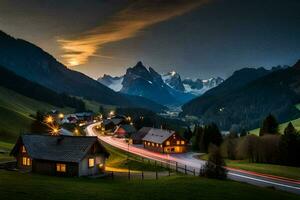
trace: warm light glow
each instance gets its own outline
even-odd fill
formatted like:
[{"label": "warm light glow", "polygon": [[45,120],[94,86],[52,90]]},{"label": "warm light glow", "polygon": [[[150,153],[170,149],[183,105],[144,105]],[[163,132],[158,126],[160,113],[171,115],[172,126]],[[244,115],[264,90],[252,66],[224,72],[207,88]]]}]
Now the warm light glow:
[{"label": "warm light glow", "polygon": [[25,146],[22,146],[22,153],[26,153],[26,151]]},{"label": "warm light glow", "polygon": [[25,166],[31,166],[31,159],[28,157],[23,157],[22,160],[22,165]]},{"label": "warm light glow", "polygon": [[61,113],[57,116],[61,119],[65,118],[64,117],[64,114],[62,113]]},{"label": "warm light glow", "polygon": [[53,123],[54,121],[53,117],[52,116],[48,116],[45,118],[45,122],[49,124],[49,123]]},{"label": "warm light glow", "polygon": [[66,172],[66,164],[57,163],[56,166],[56,171],[59,172]]},{"label": "warm light glow", "polygon": [[167,141],[166,144],[168,147],[170,145],[170,141]]},{"label": "warm light glow", "polygon": [[58,41],[65,53],[62,56],[66,65],[71,66],[75,66],[87,63],[89,58],[93,56],[104,58],[112,59],[112,57],[99,54],[98,50],[102,48],[109,43],[116,42],[134,37],[140,33],[146,28],[155,24],[168,20],[186,13],[199,6],[209,1],[210,0],[191,0],[187,1],[176,1],[176,3],[165,4],[158,1],[135,1],[117,13],[99,26],[87,31],[76,37],[69,39],[58,39]]},{"label": "warm light glow", "polygon": [[88,166],[91,168],[95,166],[95,159],[93,158],[89,158],[88,161]]},{"label": "warm light glow", "polygon": [[185,141],[181,141],[181,144],[184,145],[185,143]]},{"label": "warm light glow", "polygon": [[179,145],[180,143],[180,141],[176,141],[176,144]]},{"label": "warm light glow", "polygon": [[79,135],[79,130],[75,128],[74,133],[76,134],[74,135]]},{"label": "warm light glow", "polygon": [[112,109],[112,111],[110,111],[109,115],[111,116],[115,115],[115,113]]}]

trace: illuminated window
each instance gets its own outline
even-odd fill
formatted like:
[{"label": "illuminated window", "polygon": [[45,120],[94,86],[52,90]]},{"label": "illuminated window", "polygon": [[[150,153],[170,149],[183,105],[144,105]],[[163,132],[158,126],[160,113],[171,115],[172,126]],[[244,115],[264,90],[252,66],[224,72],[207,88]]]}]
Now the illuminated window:
[{"label": "illuminated window", "polygon": [[26,153],[26,151],[25,146],[22,146],[22,153]]},{"label": "illuminated window", "polygon": [[95,163],[95,159],[93,158],[89,158],[88,161],[88,165],[90,168],[94,167]]},{"label": "illuminated window", "polygon": [[25,166],[31,166],[31,159],[28,157],[23,157],[22,160],[22,165]]},{"label": "illuminated window", "polygon": [[57,163],[56,166],[56,171],[59,172],[66,172],[66,164]]},{"label": "illuminated window", "polygon": [[170,141],[167,141],[166,144],[168,147],[170,145]]},{"label": "illuminated window", "polygon": [[152,145],[150,144],[152,143],[148,142],[148,146]]},{"label": "illuminated window", "polygon": [[161,147],[163,147],[162,143],[160,146]]},{"label": "illuminated window", "polygon": [[180,143],[180,141],[176,141],[176,144],[179,145]]},{"label": "illuminated window", "polygon": [[158,145],[160,144],[156,144],[156,147],[160,146]]},{"label": "illuminated window", "polygon": [[184,145],[185,143],[185,141],[181,141],[181,144]]},{"label": "illuminated window", "polygon": [[154,142],[153,144],[152,142],[152,146],[155,146]]}]

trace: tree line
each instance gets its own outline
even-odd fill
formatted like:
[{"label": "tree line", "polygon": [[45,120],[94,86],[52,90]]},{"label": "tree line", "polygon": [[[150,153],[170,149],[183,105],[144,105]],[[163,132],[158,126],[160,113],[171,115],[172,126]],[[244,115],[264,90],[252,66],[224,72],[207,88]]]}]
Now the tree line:
[{"label": "tree line", "polygon": [[293,166],[300,166],[300,158],[297,156],[300,151],[300,135],[299,131],[295,129],[294,125],[290,122],[285,128],[282,135],[279,130],[279,124],[276,118],[270,113],[263,121],[259,132],[259,136],[250,133],[243,129],[239,133],[233,130],[232,129],[228,135],[223,136],[219,130],[217,125],[214,123],[202,126],[196,125],[193,132],[187,129],[183,135],[187,139],[192,141],[192,146],[193,150],[208,153],[210,145],[213,145],[220,148],[220,150],[222,157],[234,160],[240,160],[247,159],[251,162],[256,163],[266,163]]}]

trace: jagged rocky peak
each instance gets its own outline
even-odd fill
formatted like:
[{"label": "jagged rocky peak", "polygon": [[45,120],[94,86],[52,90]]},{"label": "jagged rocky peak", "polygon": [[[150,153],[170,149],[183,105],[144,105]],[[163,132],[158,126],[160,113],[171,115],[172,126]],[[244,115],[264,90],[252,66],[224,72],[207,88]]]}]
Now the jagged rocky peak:
[{"label": "jagged rocky peak", "polygon": [[168,84],[171,87],[179,91],[185,91],[185,89],[180,76],[177,72],[173,71],[172,71],[168,73],[163,75],[163,79],[167,85]]}]

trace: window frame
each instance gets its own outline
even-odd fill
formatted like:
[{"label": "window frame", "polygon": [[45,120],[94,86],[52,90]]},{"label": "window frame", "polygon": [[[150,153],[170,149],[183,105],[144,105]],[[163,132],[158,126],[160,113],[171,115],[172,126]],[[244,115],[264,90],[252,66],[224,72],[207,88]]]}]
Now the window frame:
[{"label": "window frame", "polygon": [[[88,168],[94,168],[95,166],[95,158],[91,157],[89,158],[88,159]],[[91,165],[90,160],[93,160],[93,164],[91,167],[90,163]]]},{"label": "window frame", "polygon": [[56,172],[62,173],[66,173],[67,169],[67,165],[64,163],[56,163]]}]

